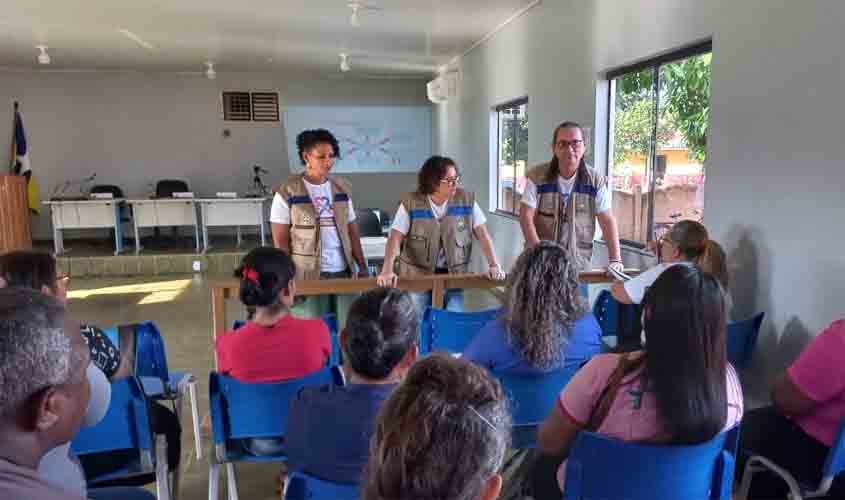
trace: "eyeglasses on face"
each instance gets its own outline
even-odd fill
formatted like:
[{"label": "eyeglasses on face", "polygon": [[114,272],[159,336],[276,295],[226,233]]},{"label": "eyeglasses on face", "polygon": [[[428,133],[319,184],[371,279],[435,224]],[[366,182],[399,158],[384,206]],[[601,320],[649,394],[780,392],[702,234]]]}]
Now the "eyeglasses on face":
[{"label": "eyeglasses on face", "polygon": [[455,176],[453,177],[448,177],[440,180],[441,183],[446,183],[451,186],[455,186],[460,184],[461,182],[461,177],[459,176]]},{"label": "eyeglasses on face", "polygon": [[555,143],[555,147],[560,150],[571,148],[575,149],[579,149],[583,146],[584,142],[583,140],[574,140],[570,141],[564,140],[560,140]]}]

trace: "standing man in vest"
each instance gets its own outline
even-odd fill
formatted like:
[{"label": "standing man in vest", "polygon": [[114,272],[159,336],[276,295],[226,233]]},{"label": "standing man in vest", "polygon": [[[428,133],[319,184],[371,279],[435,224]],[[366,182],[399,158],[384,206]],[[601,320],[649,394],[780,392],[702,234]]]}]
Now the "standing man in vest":
[{"label": "standing man in vest", "polygon": [[[475,200],[474,194],[459,188],[460,178],[456,165],[452,159],[440,156],[432,156],[423,165],[418,175],[418,187],[416,192],[404,194],[396,212],[391,229],[382,271],[377,280],[380,286],[396,286],[399,277],[429,274],[464,273],[469,271],[473,234],[478,239],[489,266],[487,276],[494,280],[502,280],[505,276],[497,261],[492,241],[485,225],[486,218]],[[447,289],[444,297],[447,310],[463,311],[463,294],[461,289]],[[421,312],[431,302],[431,292],[413,295]]]},{"label": "standing man in vest", "polygon": [[520,222],[527,247],[532,247],[542,240],[558,241],[575,256],[579,270],[589,270],[592,256],[593,242],[597,221],[608,247],[609,263],[608,268],[623,271],[617,225],[611,210],[611,200],[606,178],[587,165],[584,159],[585,150],[583,129],[576,122],[564,122],[556,128],[553,138],[552,148],[554,156],[550,162],[533,167],[527,174],[528,179],[521,199]]}]

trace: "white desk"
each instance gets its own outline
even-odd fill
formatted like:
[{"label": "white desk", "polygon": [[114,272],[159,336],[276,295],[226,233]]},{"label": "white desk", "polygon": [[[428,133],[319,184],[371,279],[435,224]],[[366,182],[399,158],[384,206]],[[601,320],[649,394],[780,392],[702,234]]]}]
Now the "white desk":
[{"label": "white desk", "polygon": [[237,246],[241,245],[241,226],[259,226],[262,247],[266,244],[266,229],[264,213],[264,205],[271,198],[202,198],[194,200],[200,207],[201,211],[203,238],[203,252],[207,252],[210,247],[208,233],[208,227],[237,226]]},{"label": "white desk", "polygon": [[120,207],[124,199],[104,199],[102,200],[54,200],[43,202],[43,204],[50,207],[54,234],[54,249],[56,254],[60,255],[64,253],[62,230],[69,229],[108,228],[114,229],[115,239],[115,256],[123,251],[123,241],[122,226],[120,218]]},{"label": "white desk", "polygon": [[139,228],[146,227],[179,226],[194,226],[196,248],[199,252],[200,246],[199,230],[197,219],[196,206],[193,199],[165,198],[157,199],[138,199],[126,200],[133,207],[133,213],[135,244],[135,254],[139,254],[141,250],[139,232]]}]

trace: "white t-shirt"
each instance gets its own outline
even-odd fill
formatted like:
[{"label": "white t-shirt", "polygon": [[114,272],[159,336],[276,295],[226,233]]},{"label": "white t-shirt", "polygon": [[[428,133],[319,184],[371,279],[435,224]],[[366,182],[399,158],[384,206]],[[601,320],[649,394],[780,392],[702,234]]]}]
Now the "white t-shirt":
[{"label": "white t-shirt", "polygon": [[637,304],[641,303],[647,290],[658,278],[665,270],[674,265],[684,265],[687,263],[681,262],[674,262],[670,263],[660,263],[624,283],[624,289],[633,303]]},{"label": "white t-shirt", "polygon": [[[394,217],[391,229],[399,232],[406,236],[410,228],[410,219],[406,208],[400,203]],[[441,205],[436,205],[429,196],[428,200],[434,216],[438,220],[442,219],[446,214],[448,206],[448,201]],[[486,218],[476,201],[473,206],[473,229],[487,222]],[[436,267],[443,268],[447,266],[445,252],[445,250],[441,248],[437,261]]]},{"label": "white t-shirt", "polygon": [[[346,270],[348,266],[345,259],[341,241],[335,224],[334,199],[332,185],[329,180],[319,185],[312,184],[303,180],[305,186],[313,203],[320,225],[321,251],[321,261],[320,268],[322,272],[340,272]],[[291,220],[290,208],[285,200],[280,194],[276,192],[271,206],[270,219],[271,223],[291,225]],[[348,202],[349,223],[354,222],[356,217],[351,197]]]},{"label": "white t-shirt", "polygon": [[[526,179],[525,189],[522,195],[521,202],[531,208],[536,208],[538,202],[537,187],[530,179]],[[606,183],[598,189],[595,200],[597,213],[602,213],[611,209],[611,201]],[[567,203],[573,189],[577,174],[568,179],[564,179],[560,176],[558,176],[559,193],[564,200],[564,205]]]}]

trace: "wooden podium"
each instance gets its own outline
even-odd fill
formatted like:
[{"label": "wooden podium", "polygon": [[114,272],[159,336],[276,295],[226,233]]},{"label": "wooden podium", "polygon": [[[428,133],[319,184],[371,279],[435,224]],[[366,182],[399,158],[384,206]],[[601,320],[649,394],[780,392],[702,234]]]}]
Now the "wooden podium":
[{"label": "wooden podium", "polygon": [[0,175],[0,254],[15,250],[31,249],[32,245],[31,232],[31,217],[29,211],[27,199],[27,180],[24,176],[10,175]]}]

